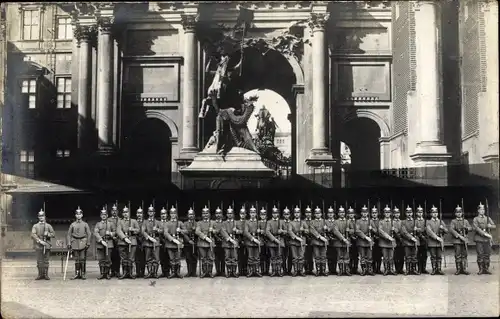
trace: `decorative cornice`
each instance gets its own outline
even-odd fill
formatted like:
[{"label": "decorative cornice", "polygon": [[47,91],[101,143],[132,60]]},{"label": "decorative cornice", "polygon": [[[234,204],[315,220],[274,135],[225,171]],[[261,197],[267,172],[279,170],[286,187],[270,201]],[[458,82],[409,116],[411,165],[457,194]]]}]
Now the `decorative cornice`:
[{"label": "decorative cornice", "polygon": [[185,31],[194,32],[196,28],[198,20],[198,17],[195,15],[181,15],[181,22],[183,27]]},{"label": "decorative cornice", "polygon": [[79,25],[78,24],[74,30],[74,34],[75,38],[79,41],[91,41],[95,39],[97,31],[96,26],[92,25],[87,26],[87,25],[83,26]]},{"label": "decorative cornice", "polygon": [[311,13],[310,19],[307,22],[312,31],[320,30],[324,30],[330,16],[330,14],[328,13]]},{"label": "decorative cornice", "polygon": [[113,30],[112,29],[114,22],[114,17],[112,16],[107,16],[105,17],[98,17],[97,22],[98,27],[100,32],[109,33]]}]

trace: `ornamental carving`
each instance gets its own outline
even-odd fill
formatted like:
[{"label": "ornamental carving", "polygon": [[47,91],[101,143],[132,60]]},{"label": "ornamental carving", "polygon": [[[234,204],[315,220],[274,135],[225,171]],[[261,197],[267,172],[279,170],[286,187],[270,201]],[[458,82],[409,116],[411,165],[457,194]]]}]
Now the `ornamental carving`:
[{"label": "ornamental carving", "polygon": [[313,30],[324,29],[328,20],[331,14],[327,13],[312,13],[310,18],[308,22],[309,27]]},{"label": "ornamental carving", "polygon": [[95,26],[91,25],[89,26],[85,26],[77,25],[74,31],[74,37],[79,41],[91,41],[95,40],[97,31]]},{"label": "ornamental carving", "polygon": [[110,16],[112,17],[99,17],[97,20],[97,24],[99,28],[99,31],[104,32],[111,32],[114,22],[114,17]]},{"label": "ornamental carving", "polygon": [[194,15],[182,15],[181,18],[181,22],[185,31],[193,31],[195,30],[198,19],[198,17]]}]

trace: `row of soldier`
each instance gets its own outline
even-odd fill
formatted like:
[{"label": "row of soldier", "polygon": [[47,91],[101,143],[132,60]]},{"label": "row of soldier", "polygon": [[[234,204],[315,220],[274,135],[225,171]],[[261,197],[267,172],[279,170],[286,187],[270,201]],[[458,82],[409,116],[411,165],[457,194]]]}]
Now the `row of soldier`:
[{"label": "row of soldier", "polygon": [[[357,219],[353,208],[346,210],[340,205],[336,219],[334,209],[330,206],[325,219],[321,209],[307,207],[303,219],[301,209],[296,207],[291,218],[289,209],[285,208],[281,214],[279,208],[273,207],[271,220],[265,208],[261,209],[257,218],[257,209],[252,205],[248,219],[245,207],[240,208],[238,221],[231,207],[227,208],[225,221],[221,208],[215,209],[215,219],[211,219],[209,207],[202,208],[202,219],[196,222],[194,209],[189,209],[186,222],[179,221],[176,207],[170,209],[168,218],[166,209],[161,208],[160,221],[156,219],[154,206],[149,206],[146,219],[141,208],[136,211],[136,219],[131,218],[129,209],[125,206],[119,219],[117,205],[112,208],[110,218],[104,207],[100,215],[101,221],[96,224],[93,233],[82,219],[83,213],[79,207],[76,211],[76,221],[71,224],[67,234],[68,252],[72,251],[75,261],[75,279],[86,279],[86,258],[92,234],[95,239],[100,271],[99,279],[145,277],[143,278],[176,277],[181,278],[181,254],[185,254],[188,277],[195,277],[199,266],[199,277],[211,277],[224,275],[228,277],[274,275],[304,276],[310,274],[321,276],[332,274],[349,276],[358,272],[358,264],[362,265],[360,275],[426,274],[427,253],[430,253],[432,275],[442,274],[442,263],[444,248],[444,234],[451,233],[455,252],[456,275],[467,274],[468,233],[473,230],[479,270],[478,274],[489,274],[492,239],[490,231],[496,227],[491,218],[485,215],[485,205],[479,204],[472,226],[464,217],[460,205],[455,210],[455,217],[448,228],[438,216],[438,209],[433,206],[430,211],[431,219],[425,218],[423,209],[419,206],[415,216],[411,207],[406,208],[404,220],[400,219],[400,209],[386,206],[383,211],[383,218],[379,220],[379,210],[375,207],[370,211],[365,205],[361,210],[361,218]],[[53,227],[45,221],[45,212],[39,211],[39,222],[33,226],[32,235],[37,253],[38,279],[49,279],[47,274],[50,249],[50,238],[54,237]],[[120,261],[123,272],[120,276]]]}]

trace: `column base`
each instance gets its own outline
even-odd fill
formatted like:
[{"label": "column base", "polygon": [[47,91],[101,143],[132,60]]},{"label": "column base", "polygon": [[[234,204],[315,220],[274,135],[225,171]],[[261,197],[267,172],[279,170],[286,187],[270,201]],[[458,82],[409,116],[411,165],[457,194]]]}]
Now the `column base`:
[{"label": "column base", "polygon": [[332,155],[331,151],[326,148],[323,148],[319,149],[311,149],[309,156],[306,160],[306,163],[309,165],[308,163],[311,163],[319,161],[327,162],[328,161],[334,161],[333,155]]},{"label": "column base", "polygon": [[487,163],[498,163],[499,161],[499,143],[497,142],[489,145],[486,155],[482,156],[482,159]]},{"label": "column base", "polygon": [[99,146],[99,150],[98,148],[97,153],[98,154],[102,156],[106,156],[113,155],[115,152],[116,151],[114,147],[106,145],[107,146]]},{"label": "column base", "polygon": [[414,154],[410,155],[410,158],[419,166],[447,166],[448,161],[452,156],[447,150],[446,146],[436,142],[422,142],[418,143]]}]

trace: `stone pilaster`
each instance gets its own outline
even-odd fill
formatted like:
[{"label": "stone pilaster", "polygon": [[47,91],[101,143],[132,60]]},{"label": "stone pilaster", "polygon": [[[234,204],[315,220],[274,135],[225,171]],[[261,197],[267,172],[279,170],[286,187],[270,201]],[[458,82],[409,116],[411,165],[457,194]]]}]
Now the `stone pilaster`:
[{"label": "stone pilaster", "polygon": [[415,18],[416,40],[417,83],[416,87],[419,112],[420,131],[419,129],[415,153],[410,156],[417,166],[446,166],[448,161],[451,157],[442,141],[442,92],[440,84],[442,80],[442,71],[440,59],[441,50],[439,37],[441,36],[438,17],[440,6],[439,2],[433,1],[418,1],[415,5]]},{"label": "stone pilaster", "polygon": [[99,44],[98,48],[97,101],[97,119],[98,141],[98,147],[99,153],[106,155],[112,153],[115,147],[113,144],[113,129],[114,125],[113,120],[113,58],[113,54],[114,44],[112,36],[112,26],[114,21],[112,17],[101,17],[98,21],[98,40]]}]

